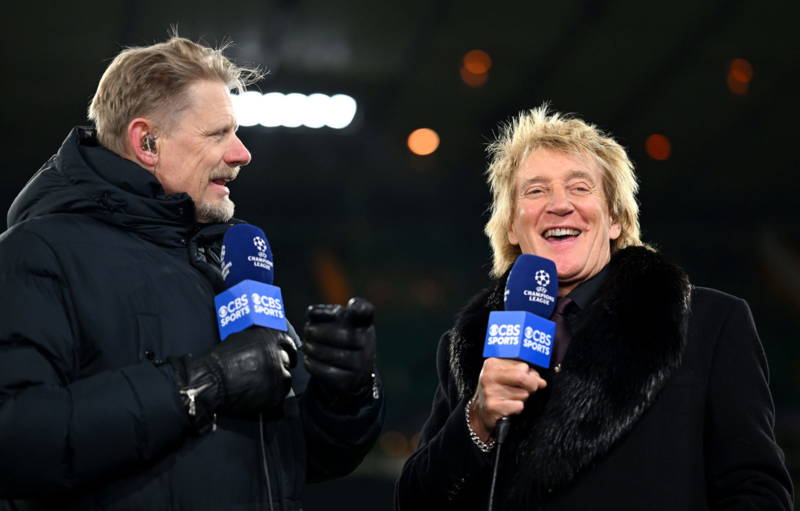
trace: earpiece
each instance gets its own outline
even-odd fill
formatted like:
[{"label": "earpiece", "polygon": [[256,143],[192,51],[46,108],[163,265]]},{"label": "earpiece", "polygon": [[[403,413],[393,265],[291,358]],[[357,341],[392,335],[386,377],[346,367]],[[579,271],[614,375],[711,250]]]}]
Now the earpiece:
[{"label": "earpiece", "polygon": [[156,142],[156,136],[147,134],[142,139],[142,149],[151,153],[156,154],[157,150],[155,142]]}]

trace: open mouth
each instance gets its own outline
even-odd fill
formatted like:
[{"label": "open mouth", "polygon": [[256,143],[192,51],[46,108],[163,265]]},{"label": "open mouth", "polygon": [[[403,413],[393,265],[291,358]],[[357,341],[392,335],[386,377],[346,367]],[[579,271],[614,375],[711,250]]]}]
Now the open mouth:
[{"label": "open mouth", "polygon": [[218,177],[216,178],[210,179],[210,185],[212,189],[221,194],[226,195],[226,196],[230,194],[230,190],[226,185],[233,180],[233,178],[223,177]]},{"label": "open mouth", "polygon": [[580,230],[572,228],[552,228],[544,231],[541,235],[548,241],[563,241],[572,239],[576,238],[581,234]]}]

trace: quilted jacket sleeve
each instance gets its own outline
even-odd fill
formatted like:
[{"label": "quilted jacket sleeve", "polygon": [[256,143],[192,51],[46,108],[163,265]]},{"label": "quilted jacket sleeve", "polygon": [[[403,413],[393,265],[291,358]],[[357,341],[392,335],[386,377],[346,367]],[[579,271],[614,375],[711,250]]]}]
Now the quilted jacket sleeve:
[{"label": "quilted jacket sleeve", "polygon": [[347,475],[357,468],[374,444],[382,428],[384,417],[384,395],[379,377],[374,384],[378,392],[377,398],[371,397],[360,408],[347,412],[333,409],[327,406],[325,398],[316,386],[312,376],[307,388],[301,399],[301,413],[307,454],[306,477],[307,482],[317,482]]},{"label": "quilted jacket sleeve", "polygon": [[65,280],[57,258],[44,238],[18,227],[0,237],[0,422],[0,498],[15,498],[44,495],[98,481],[152,459],[180,439],[186,426],[186,419],[169,373],[165,369],[146,363],[84,377],[80,374],[78,356],[81,339],[79,321],[74,315],[70,296],[72,283]]}]

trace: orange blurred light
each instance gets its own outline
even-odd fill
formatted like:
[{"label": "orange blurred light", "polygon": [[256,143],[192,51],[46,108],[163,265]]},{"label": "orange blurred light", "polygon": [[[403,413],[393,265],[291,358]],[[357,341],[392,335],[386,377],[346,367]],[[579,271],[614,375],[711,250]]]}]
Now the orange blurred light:
[{"label": "orange blurred light", "polygon": [[464,67],[460,67],[460,74],[463,82],[468,85],[472,87],[477,87],[482,85],[486,83],[488,79],[488,73],[478,74],[472,73]]},{"label": "orange blurred light", "polygon": [[418,433],[413,434],[409,441],[409,446],[411,451],[415,451],[417,447],[421,438],[421,432],[416,432]]},{"label": "orange blurred light", "polygon": [[436,151],[439,145],[440,140],[438,135],[434,130],[426,128],[422,128],[415,130],[408,136],[407,143],[409,150],[413,153],[422,156],[428,155]]},{"label": "orange blurred light", "polygon": [[749,87],[749,82],[744,82],[738,81],[732,77],[733,76],[729,73],[726,79],[726,83],[729,89],[733,94],[738,95],[744,95],[748,93]]},{"label": "orange blurred light", "polygon": [[384,452],[390,456],[399,457],[407,455],[409,451],[409,442],[403,434],[397,431],[387,431],[380,436],[378,444]]},{"label": "orange blurred light", "polygon": [[740,58],[736,58],[731,61],[728,74],[731,80],[743,83],[748,83],[752,80],[753,74],[753,68],[749,61]]},{"label": "orange blurred light", "polygon": [[488,72],[492,65],[491,57],[483,50],[476,49],[467,52],[463,58],[463,67],[470,73],[479,75],[488,73]]},{"label": "orange blurred light", "polygon": [[352,294],[343,269],[336,257],[329,250],[321,250],[316,253],[313,260],[314,270],[324,298],[327,303],[344,304]]},{"label": "orange blurred light", "polygon": [[671,144],[669,140],[666,136],[659,134],[652,134],[647,137],[645,144],[646,151],[649,157],[660,161],[667,160],[671,153]]}]

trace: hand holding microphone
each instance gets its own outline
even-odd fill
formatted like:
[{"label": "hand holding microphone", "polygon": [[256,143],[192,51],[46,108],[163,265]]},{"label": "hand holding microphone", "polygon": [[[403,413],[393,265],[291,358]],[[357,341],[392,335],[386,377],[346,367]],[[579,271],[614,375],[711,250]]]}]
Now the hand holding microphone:
[{"label": "hand holding microphone", "polygon": [[211,423],[214,412],[233,417],[251,417],[280,405],[290,389],[291,377],[289,370],[296,364],[297,350],[293,340],[284,332],[267,328],[255,327],[233,334],[216,346],[206,355],[195,358],[189,355],[169,360],[174,367],[179,390],[187,403],[190,419],[198,431]]},{"label": "hand holding microphone", "polygon": [[555,323],[546,319],[551,316],[555,307],[557,292],[557,272],[553,261],[524,253],[516,259],[506,282],[504,311],[494,311],[490,314],[483,354],[485,358],[475,394],[470,403],[470,426],[482,441],[487,441],[501,418],[521,413],[529,396],[548,384],[534,367],[549,368],[555,333]]},{"label": "hand holding microphone", "polygon": [[360,404],[372,391],[376,353],[376,336],[373,324],[374,308],[370,302],[361,298],[352,298],[345,307],[339,305],[325,304],[313,305],[308,308],[307,319],[304,329],[304,340],[305,366],[322,392],[331,398],[334,408],[352,408]]},{"label": "hand holding microphone", "polygon": [[516,360],[496,358],[488,358],[484,360],[476,391],[471,401],[470,424],[473,430],[484,442],[488,441],[499,418],[520,414],[529,396],[538,390],[547,386],[547,383],[534,368],[527,363]]},{"label": "hand holding microphone", "polygon": [[178,390],[183,399],[187,413],[195,430],[202,431],[212,422],[215,413],[236,417],[252,417],[281,405],[291,388],[291,375],[289,370],[297,364],[297,349],[287,330],[280,289],[272,284],[274,273],[271,249],[262,230],[249,224],[238,224],[229,228],[224,235],[222,249],[222,272],[226,289],[214,298],[221,342],[203,356],[195,358],[190,355],[168,359],[174,370]]}]

